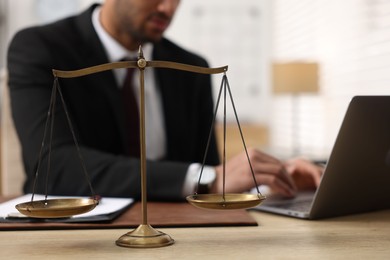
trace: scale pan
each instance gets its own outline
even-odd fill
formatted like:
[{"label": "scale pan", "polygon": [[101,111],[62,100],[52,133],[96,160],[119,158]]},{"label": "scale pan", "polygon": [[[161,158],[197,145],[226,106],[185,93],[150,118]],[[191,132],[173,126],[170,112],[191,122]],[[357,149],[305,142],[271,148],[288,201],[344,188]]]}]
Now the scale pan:
[{"label": "scale pan", "polygon": [[229,209],[242,209],[254,207],[260,204],[266,197],[262,195],[258,194],[235,194],[225,194],[224,196],[221,194],[198,194],[187,196],[187,201],[191,204],[199,208],[212,209],[220,209],[224,210]]},{"label": "scale pan", "polygon": [[18,204],[15,206],[18,211],[23,214],[30,217],[39,218],[64,218],[88,212],[95,208],[98,203],[98,200],[85,198],[71,198],[69,199],[55,199],[32,201]]}]

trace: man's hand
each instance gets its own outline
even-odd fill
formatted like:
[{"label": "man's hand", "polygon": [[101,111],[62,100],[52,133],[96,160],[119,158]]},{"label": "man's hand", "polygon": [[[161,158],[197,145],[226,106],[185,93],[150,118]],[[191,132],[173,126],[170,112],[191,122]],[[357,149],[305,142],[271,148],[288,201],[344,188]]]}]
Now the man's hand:
[{"label": "man's hand", "polygon": [[296,186],[298,190],[315,190],[319,185],[324,168],[313,163],[307,160],[299,158],[295,158],[285,162],[285,167],[288,173],[293,179]]},{"label": "man's hand", "polygon": [[[276,192],[288,197],[293,197],[296,193],[297,189],[292,177],[292,175],[288,174],[283,163],[277,159],[256,149],[248,149],[248,154],[253,170],[256,181],[258,185],[263,184],[267,185]],[[225,193],[238,193],[248,191],[255,186],[250,166],[245,152],[243,152],[226,162],[225,173]],[[223,185],[223,166],[221,164],[215,168],[216,172],[216,179],[211,189],[210,193],[222,193]]]}]

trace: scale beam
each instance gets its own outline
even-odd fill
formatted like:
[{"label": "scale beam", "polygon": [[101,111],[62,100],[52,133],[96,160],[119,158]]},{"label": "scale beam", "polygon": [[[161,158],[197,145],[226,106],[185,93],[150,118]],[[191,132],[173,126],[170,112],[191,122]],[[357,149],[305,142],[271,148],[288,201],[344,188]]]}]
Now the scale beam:
[{"label": "scale beam", "polygon": [[228,66],[219,67],[215,68],[208,68],[190,65],[175,62],[161,61],[153,61],[139,60],[137,61],[125,61],[119,62],[107,63],[86,68],[77,70],[67,71],[53,69],[52,71],[54,76],[60,78],[70,78],[79,77],[92,74],[114,69],[125,68],[143,68],[147,67],[162,68],[166,68],[179,70],[197,73],[206,74],[217,74],[227,72]]}]

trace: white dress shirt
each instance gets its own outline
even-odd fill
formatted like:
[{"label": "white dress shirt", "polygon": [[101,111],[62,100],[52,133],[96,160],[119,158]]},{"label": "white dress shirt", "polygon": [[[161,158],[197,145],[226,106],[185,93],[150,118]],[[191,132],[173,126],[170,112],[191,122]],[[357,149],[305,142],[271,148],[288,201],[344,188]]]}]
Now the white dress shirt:
[{"label": "white dress shirt", "polygon": [[[166,139],[164,123],[164,118],[161,95],[156,85],[154,68],[149,68],[144,70],[145,90],[145,124],[146,146],[146,158],[149,160],[158,160],[164,158],[166,154]],[[92,23],[97,34],[105,49],[109,62],[115,62],[127,58],[138,58],[138,51],[130,51],[125,48],[110,35],[105,30],[102,26],[99,19],[101,7],[96,7],[92,15]],[[183,189],[183,196],[193,194],[198,181],[201,165],[198,163],[192,163],[188,169]],[[201,183],[211,185],[215,178],[215,171],[213,167],[204,167],[202,175]],[[139,71],[135,70],[133,80],[134,92],[139,105],[139,94],[140,90],[139,77]],[[126,69],[115,69],[114,74],[119,86],[121,87],[126,75]],[[147,43],[142,46],[144,56],[146,60],[152,60],[153,44]]]},{"label": "white dress shirt", "polygon": [[[160,94],[159,90],[156,86],[154,78],[155,70],[151,68],[144,71],[145,101],[145,124],[146,146],[146,158],[150,160],[158,160],[163,158],[166,154],[166,138],[164,124],[164,117]],[[132,58],[136,59],[138,56],[138,51],[129,51],[121,45],[112,37],[106,32],[99,21],[100,7],[94,10],[92,17],[93,24],[99,38],[104,46],[109,62],[114,62],[126,59]],[[135,96],[139,105],[140,92],[139,75],[139,70],[134,70],[133,84]],[[122,87],[126,74],[126,69],[115,69],[114,74],[119,86]],[[146,60],[150,60],[152,56],[153,45],[149,43],[142,46],[144,56]]]}]

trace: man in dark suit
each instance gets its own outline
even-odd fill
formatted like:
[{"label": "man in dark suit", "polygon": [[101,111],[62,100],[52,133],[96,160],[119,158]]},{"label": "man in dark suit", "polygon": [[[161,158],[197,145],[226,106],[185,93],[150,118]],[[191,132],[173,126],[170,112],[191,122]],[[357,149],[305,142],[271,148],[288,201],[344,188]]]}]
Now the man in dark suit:
[{"label": "man in dark suit", "polygon": [[[26,29],[16,34],[10,45],[8,55],[9,83],[13,118],[22,147],[23,160],[27,177],[23,191],[31,192],[44,130],[53,82],[52,69],[73,70],[134,57],[139,46],[143,46],[146,59],[172,61],[206,67],[207,63],[204,59],[181,48],[162,36],[168,26],[179,4],[179,0],[106,0],[102,6],[94,5],[79,15],[67,18],[48,25]],[[206,75],[165,69],[146,69],[145,74],[146,98],[146,120],[148,195],[151,200],[178,200],[194,191],[209,134],[213,113],[213,106],[210,77]],[[70,79],[60,79],[60,86],[80,145],[82,157],[96,193],[103,196],[140,197],[140,165],[139,158],[128,153],[127,142],[129,135],[125,125],[125,105],[121,97],[125,70],[116,70]],[[48,194],[77,195],[87,195],[89,190],[85,182],[82,169],[64,111],[58,108],[55,114],[53,143],[51,149]],[[258,183],[267,184],[276,191],[292,197],[297,188],[282,162],[255,149],[250,149],[249,154]],[[229,176],[226,180],[226,192],[240,192],[248,190],[254,186],[251,173],[245,155],[241,153],[226,165]],[[220,192],[222,188],[222,172],[214,134],[213,132],[206,160],[205,177],[202,181],[208,192]],[[307,163],[294,161],[294,172],[308,180],[313,188],[318,181],[321,170]],[[48,149],[43,150],[40,176],[48,170]],[[45,181],[42,176],[37,182],[36,192],[44,192]],[[139,86],[132,89],[137,95]]]}]

